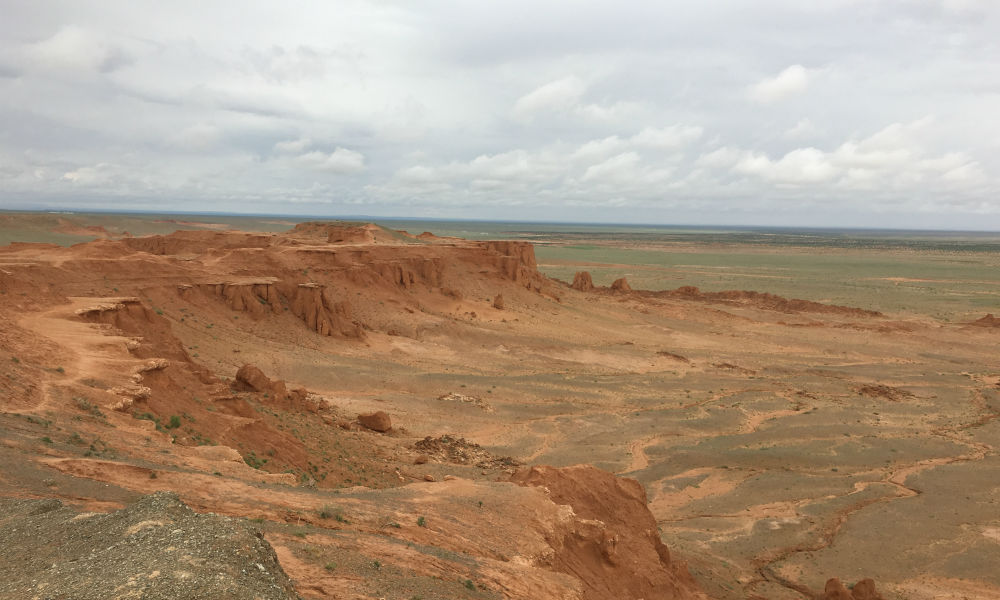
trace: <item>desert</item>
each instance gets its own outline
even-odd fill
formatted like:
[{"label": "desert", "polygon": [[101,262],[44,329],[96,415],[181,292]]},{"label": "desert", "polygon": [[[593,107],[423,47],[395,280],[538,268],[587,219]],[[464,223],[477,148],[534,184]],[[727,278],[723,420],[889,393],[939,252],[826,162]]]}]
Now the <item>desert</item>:
[{"label": "desert", "polygon": [[[991,598],[1000,594],[996,439],[1000,399],[995,316],[997,239],[847,239],[843,236],[759,240],[745,233],[546,231],[543,225],[467,234],[463,225],[439,223],[434,233],[370,223],[206,219],[6,213],[3,236],[79,235],[83,240],[13,241],[0,248],[0,420],[4,597],[106,597],[130,593],[169,598],[176,582],[215,582],[205,573],[231,572],[214,587],[193,588],[192,597],[329,598]],[[103,588],[89,586],[93,571],[131,543],[136,558]],[[202,526],[233,532],[238,550],[191,542],[194,519],[213,519]],[[157,566],[156,554],[167,544],[184,552]],[[20,557],[40,554],[40,543],[50,553],[25,567]]]}]

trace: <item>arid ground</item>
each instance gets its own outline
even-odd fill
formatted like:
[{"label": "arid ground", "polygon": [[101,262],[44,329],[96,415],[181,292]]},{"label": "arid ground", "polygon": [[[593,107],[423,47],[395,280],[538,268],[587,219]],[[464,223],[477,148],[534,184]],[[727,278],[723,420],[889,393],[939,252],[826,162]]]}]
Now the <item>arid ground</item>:
[{"label": "arid ground", "polygon": [[465,232],[452,224],[427,225],[436,235],[371,225],[256,219],[0,214],[0,279],[0,496],[57,499],[81,511],[101,513],[131,505],[144,494],[172,489],[193,510],[243,518],[262,530],[299,595],[308,598],[812,598],[832,576],[849,583],[872,577],[884,599],[1000,598],[1000,318],[1000,241],[988,236],[803,235],[549,228]]}]

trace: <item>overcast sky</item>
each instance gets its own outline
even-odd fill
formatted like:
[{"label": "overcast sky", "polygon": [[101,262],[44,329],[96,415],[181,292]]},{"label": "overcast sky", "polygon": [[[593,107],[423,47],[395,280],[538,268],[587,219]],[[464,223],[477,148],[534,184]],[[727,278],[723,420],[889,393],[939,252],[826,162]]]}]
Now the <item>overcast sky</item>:
[{"label": "overcast sky", "polygon": [[0,208],[120,209],[700,224],[747,224],[1000,229],[1000,0],[709,0],[682,2],[401,1],[397,2],[189,2],[0,0]]}]

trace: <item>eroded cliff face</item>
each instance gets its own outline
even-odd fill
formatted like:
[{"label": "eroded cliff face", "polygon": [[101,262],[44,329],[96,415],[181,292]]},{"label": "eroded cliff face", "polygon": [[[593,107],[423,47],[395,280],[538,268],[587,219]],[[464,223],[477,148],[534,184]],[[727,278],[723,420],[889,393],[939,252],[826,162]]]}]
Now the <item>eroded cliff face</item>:
[{"label": "eroded cliff face", "polygon": [[538,466],[516,473],[510,480],[521,485],[545,488],[552,502],[572,507],[575,519],[567,522],[566,527],[553,531],[549,540],[554,551],[548,563],[552,569],[579,578],[583,586],[582,598],[586,600],[620,600],[624,598],[643,598],[649,600],[669,600],[704,597],[683,562],[671,560],[670,552],[660,539],[655,520],[648,507],[645,491],[636,480],[619,477],[588,465],[560,468]]}]

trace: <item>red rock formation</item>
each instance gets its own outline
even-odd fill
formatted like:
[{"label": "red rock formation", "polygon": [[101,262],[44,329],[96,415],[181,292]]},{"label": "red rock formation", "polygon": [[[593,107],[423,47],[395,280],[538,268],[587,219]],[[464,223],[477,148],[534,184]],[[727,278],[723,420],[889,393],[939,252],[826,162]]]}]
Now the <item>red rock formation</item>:
[{"label": "red rock formation", "polygon": [[224,299],[228,307],[234,310],[249,313],[253,318],[258,319],[270,314],[279,314],[281,310],[280,296],[270,280],[260,282],[200,284],[199,288]]},{"label": "red rock formation", "polygon": [[392,428],[390,415],[382,411],[377,411],[371,413],[359,414],[357,418],[358,422],[363,426],[374,431],[381,432],[387,432]]},{"label": "red rock formation", "polygon": [[617,292],[625,292],[633,290],[628,283],[626,277],[621,277],[623,278],[616,279],[612,284],[610,290]]},{"label": "red rock formation", "polygon": [[618,600],[629,599],[662,600],[688,598],[704,598],[684,564],[671,559],[669,551],[660,539],[655,519],[647,506],[647,499],[643,486],[633,479],[622,478],[588,465],[563,468],[535,467],[515,473],[510,480],[520,485],[545,487],[554,503],[570,506],[577,518],[567,523],[568,529],[560,532],[561,538],[548,540],[555,552],[549,560],[551,569],[574,576],[581,581],[584,600]]},{"label": "red rock formation", "polygon": [[573,282],[571,286],[574,289],[585,292],[593,290],[594,286],[590,272],[585,271],[581,271],[575,273]]},{"label": "red rock formation", "polygon": [[526,287],[537,291],[541,289],[542,276],[537,270],[537,263],[535,258],[533,245],[527,242],[507,241],[488,241],[483,243],[485,249],[495,257],[494,264],[502,277],[520,283]]},{"label": "red rock formation", "polygon": [[266,396],[269,404],[275,405],[294,410],[302,410],[310,412],[318,412],[320,406],[315,402],[310,400],[307,391],[303,388],[297,388],[289,391],[283,381],[270,379],[256,366],[245,364],[237,372],[232,387],[235,391],[259,393]]},{"label": "red rock formation", "polygon": [[353,320],[351,316],[350,305],[345,301],[334,301],[322,286],[314,283],[298,284],[294,289],[291,304],[291,312],[304,321],[309,328],[322,335],[353,339],[362,339],[365,334],[360,324]]}]

